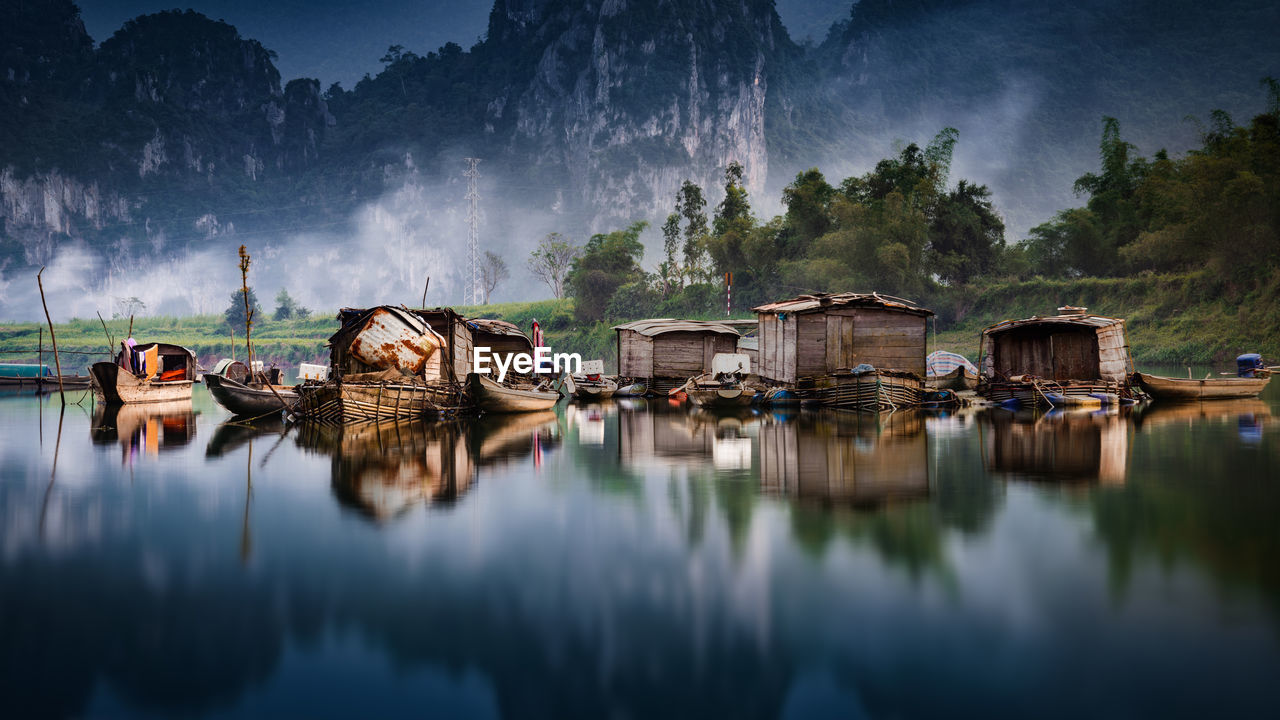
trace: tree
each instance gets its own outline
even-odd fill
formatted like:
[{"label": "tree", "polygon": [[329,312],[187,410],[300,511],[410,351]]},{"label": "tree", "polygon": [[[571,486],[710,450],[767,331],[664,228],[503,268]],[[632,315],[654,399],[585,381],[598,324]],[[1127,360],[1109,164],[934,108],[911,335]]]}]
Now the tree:
[{"label": "tree", "polygon": [[[242,331],[245,326],[245,295],[243,290],[235,290],[230,297],[230,302],[224,313],[224,319],[227,324],[238,331]],[[257,322],[262,313],[260,305],[253,288],[249,287],[248,292],[249,305],[255,322]]]},{"label": "tree", "polygon": [[581,255],[575,259],[568,277],[568,287],[575,300],[575,316],[581,322],[595,322],[603,317],[611,299],[621,286],[644,279],[644,274],[638,262],[643,258],[644,248],[638,237],[648,225],[645,221],[639,221],[622,230],[617,230],[607,234],[596,234],[590,238]]},{"label": "tree", "polygon": [[676,210],[685,222],[683,251],[684,259],[684,272],[691,280],[698,279],[705,275],[703,259],[705,255],[705,240],[708,233],[708,222],[705,210],[706,203],[701,187],[686,179],[677,193]]},{"label": "tree", "polygon": [[673,285],[680,284],[680,266],[676,256],[680,239],[680,215],[674,211],[666,219],[662,228],[664,253],[665,259],[659,266],[664,298],[670,293]]},{"label": "tree", "polygon": [[991,200],[991,191],[985,186],[972,184],[962,178],[954,190],[940,197],[933,210],[930,226],[930,248],[935,272],[942,280],[953,283],[965,283],[993,271],[1004,249],[1004,224],[997,213]]},{"label": "tree", "polygon": [[134,295],[130,297],[117,297],[116,300],[118,310],[114,317],[118,318],[131,317],[135,315],[144,314],[146,310],[146,303]]},{"label": "tree", "polygon": [[297,304],[295,300],[288,294],[287,289],[282,288],[275,298],[277,306],[273,316],[274,320],[303,319],[309,317],[310,311],[306,308]]},{"label": "tree", "polygon": [[565,293],[565,280],[574,260],[579,254],[581,250],[559,233],[553,232],[541,239],[529,257],[528,266],[533,275],[543,281],[551,290],[556,299],[564,298]]},{"label": "tree", "polygon": [[491,294],[501,282],[509,277],[509,271],[504,259],[491,251],[485,251],[481,266],[481,283],[484,295],[484,304],[489,304]]}]

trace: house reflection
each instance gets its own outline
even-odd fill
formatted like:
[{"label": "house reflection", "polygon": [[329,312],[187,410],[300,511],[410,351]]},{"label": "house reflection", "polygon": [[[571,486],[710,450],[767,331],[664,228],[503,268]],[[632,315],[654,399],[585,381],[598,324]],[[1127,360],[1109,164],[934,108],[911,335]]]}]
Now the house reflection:
[{"label": "house reflection", "polygon": [[758,432],[759,416],[749,409],[725,413],[702,410],[619,414],[619,457],[624,466],[640,468],[668,466],[679,466],[690,468],[709,467],[716,470],[746,470],[752,466],[752,439]]},{"label": "house reflection", "polygon": [[989,472],[1005,473],[1023,478],[1070,482],[1097,482],[1110,485],[1121,485],[1126,481],[1129,453],[1129,426],[1126,416],[1119,411],[1054,411],[1045,414],[991,410],[979,414],[983,438],[984,465]]},{"label": "house reflection", "polygon": [[475,478],[475,463],[464,434],[464,426],[457,422],[423,421],[371,422],[340,425],[305,423],[299,426],[296,443],[303,448],[332,456],[332,490],[339,501],[378,523],[387,521],[419,505],[453,502],[467,492]]},{"label": "house reflection", "polygon": [[124,463],[130,463],[141,457],[157,455],[161,452],[188,445],[196,435],[196,416],[190,399],[163,402],[111,405],[99,402],[95,406],[90,428],[92,442],[96,445],[121,444]]},{"label": "house reflection", "polygon": [[931,493],[927,435],[921,414],[917,411],[878,414],[826,411],[818,413],[805,413],[789,419],[764,423],[760,429],[761,489],[766,494],[820,502],[826,504],[874,507],[896,501],[926,498]]}]

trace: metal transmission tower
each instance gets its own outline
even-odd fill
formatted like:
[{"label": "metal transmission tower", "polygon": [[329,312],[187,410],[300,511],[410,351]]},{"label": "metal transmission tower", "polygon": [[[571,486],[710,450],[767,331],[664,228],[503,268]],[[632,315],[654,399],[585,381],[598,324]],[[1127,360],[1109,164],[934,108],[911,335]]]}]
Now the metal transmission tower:
[{"label": "metal transmission tower", "polygon": [[479,242],[479,197],[477,189],[478,169],[479,158],[465,158],[468,168],[464,175],[468,180],[468,191],[466,197],[469,203],[467,219],[468,225],[468,277],[464,294],[464,300],[467,304],[476,305],[480,304],[483,298]]}]

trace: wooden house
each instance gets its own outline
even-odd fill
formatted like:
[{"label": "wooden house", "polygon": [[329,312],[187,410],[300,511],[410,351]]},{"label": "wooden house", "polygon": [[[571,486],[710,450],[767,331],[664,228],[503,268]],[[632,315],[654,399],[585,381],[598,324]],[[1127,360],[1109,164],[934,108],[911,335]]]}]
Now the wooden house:
[{"label": "wooden house", "polygon": [[690,378],[711,372],[713,357],[719,353],[735,353],[739,333],[725,324],[715,322],[665,319],[649,319],[616,326],[619,376],[645,381],[652,392],[664,393],[683,384]]},{"label": "wooden house", "polygon": [[984,330],[981,338],[978,393],[998,402],[1015,399],[1032,404],[1042,404],[1060,396],[1115,396],[1128,394],[1129,378],[1133,371],[1123,320],[1088,314],[1085,308],[1062,307],[1055,316],[1003,321]]},{"label": "wooden house", "polygon": [[[534,351],[533,344],[529,337],[515,325],[505,321],[493,319],[469,319],[465,321],[466,328],[470,330],[470,342],[472,347],[489,347],[489,356],[495,358],[520,353],[532,355]],[[469,353],[467,359],[468,373],[474,357]],[[490,360],[490,367],[495,363]],[[502,362],[508,363],[507,359]]]},{"label": "wooden house", "polygon": [[923,378],[925,373],[927,319],[934,313],[902,300],[877,294],[843,293],[808,295],[756,307],[758,327],[758,374],[775,383],[794,385],[806,380],[818,380],[867,364],[879,370],[905,371]]}]

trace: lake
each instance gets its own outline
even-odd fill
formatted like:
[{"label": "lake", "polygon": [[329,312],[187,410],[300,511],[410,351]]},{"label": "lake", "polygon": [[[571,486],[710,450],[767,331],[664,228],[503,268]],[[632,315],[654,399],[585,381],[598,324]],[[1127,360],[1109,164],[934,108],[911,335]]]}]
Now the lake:
[{"label": "lake", "polygon": [[0,713],[5,716],[150,717],[909,717],[970,714],[1048,717],[1270,715],[1280,667],[1280,385],[1255,402],[1143,407],[1118,413],[905,412],[879,416],[807,411],[712,415],[640,400],[505,418],[344,428],[232,424],[199,385],[191,405],[106,411],[28,395],[0,397]]}]

